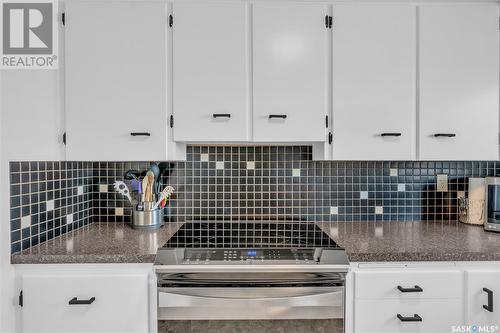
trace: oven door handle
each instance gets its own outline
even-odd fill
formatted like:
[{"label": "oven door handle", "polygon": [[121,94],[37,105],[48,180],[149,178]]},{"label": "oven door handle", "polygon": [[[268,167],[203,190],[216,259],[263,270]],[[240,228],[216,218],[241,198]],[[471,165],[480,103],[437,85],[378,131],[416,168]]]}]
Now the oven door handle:
[{"label": "oven door handle", "polygon": [[249,288],[227,287],[203,287],[199,288],[158,288],[158,292],[161,293],[172,294],[182,296],[215,299],[249,300],[270,299],[293,298],[298,298],[310,296],[322,296],[343,293],[344,287],[291,287]]}]

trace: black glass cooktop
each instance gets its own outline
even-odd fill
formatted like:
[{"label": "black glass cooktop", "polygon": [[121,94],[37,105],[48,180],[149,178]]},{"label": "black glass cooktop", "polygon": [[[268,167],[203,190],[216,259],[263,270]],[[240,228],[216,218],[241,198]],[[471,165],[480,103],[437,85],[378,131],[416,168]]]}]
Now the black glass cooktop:
[{"label": "black glass cooktop", "polygon": [[247,222],[233,221],[215,221],[203,222],[198,221],[194,222],[186,222],[171,238],[164,247],[171,248],[175,247],[188,248],[247,248],[298,247],[302,248],[315,247],[329,248],[338,246],[332,239],[315,224],[311,222],[295,222],[251,221]]}]

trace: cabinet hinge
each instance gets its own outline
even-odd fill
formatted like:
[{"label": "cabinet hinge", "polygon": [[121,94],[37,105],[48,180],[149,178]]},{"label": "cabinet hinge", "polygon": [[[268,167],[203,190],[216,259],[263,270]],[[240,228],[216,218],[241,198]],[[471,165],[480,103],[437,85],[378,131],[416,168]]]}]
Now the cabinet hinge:
[{"label": "cabinet hinge", "polygon": [[332,27],[333,20],[332,16],[327,16],[329,15],[325,16],[325,26],[327,29],[331,29]]},{"label": "cabinet hinge", "polygon": [[65,146],[66,144],[67,136],[65,131],[62,136],[62,141]]},{"label": "cabinet hinge", "polygon": [[325,125],[327,129],[329,126],[329,119],[328,115],[326,115],[325,120]]},{"label": "cabinet hinge", "polygon": [[170,115],[170,128],[173,128],[174,124],[174,116],[172,115]]},{"label": "cabinet hinge", "polygon": [[62,12],[61,17],[61,21],[63,26],[65,26],[66,21],[65,12]]},{"label": "cabinet hinge", "polygon": [[173,15],[169,15],[169,27],[172,27],[173,25]]},{"label": "cabinet hinge", "polygon": [[328,143],[331,144],[332,144],[333,140],[333,136],[332,132],[329,132],[328,137]]},{"label": "cabinet hinge", "polygon": [[21,289],[18,299],[18,305],[22,307],[23,307],[23,292]]}]

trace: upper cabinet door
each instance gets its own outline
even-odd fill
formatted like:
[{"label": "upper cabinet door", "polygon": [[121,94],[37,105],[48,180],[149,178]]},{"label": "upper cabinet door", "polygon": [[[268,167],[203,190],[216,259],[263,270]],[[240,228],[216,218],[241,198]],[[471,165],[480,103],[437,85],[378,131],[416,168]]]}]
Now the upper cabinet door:
[{"label": "upper cabinet door", "polygon": [[330,30],[325,27],[325,17],[328,13],[326,5],[310,3],[305,4],[280,2],[282,3],[253,3],[253,127],[254,141],[284,142],[289,141],[325,141],[326,136],[325,119],[327,112],[328,53],[327,47]]},{"label": "upper cabinet door", "polygon": [[161,2],[137,2],[131,1],[113,2],[68,1],[66,5],[66,102],[67,160],[145,160],[166,159],[167,136],[165,39],[166,23],[166,15],[165,4]]},{"label": "upper cabinet door", "polygon": [[174,141],[248,141],[249,107],[248,87],[249,55],[247,32],[247,5],[241,2],[225,3],[180,2],[173,4],[173,88]]},{"label": "upper cabinet door", "polygon": [[333,158],[348,160],[405,160],[414,159],[415,133],[415,67],[416,49],[415,44],[416,34],[415,29],[416,15],[414,6],[377,4],[373,5],[334,5],[333,11]]},{"label": "upper cabinet door", "polygon": [[419,96],[419,157],[423,160],[494,160],[498,159],[499,89],[499,32],[498,23],[499,13],[497,5],[453,5],[425,6],[419,7],[419,63],[420,73]]}]

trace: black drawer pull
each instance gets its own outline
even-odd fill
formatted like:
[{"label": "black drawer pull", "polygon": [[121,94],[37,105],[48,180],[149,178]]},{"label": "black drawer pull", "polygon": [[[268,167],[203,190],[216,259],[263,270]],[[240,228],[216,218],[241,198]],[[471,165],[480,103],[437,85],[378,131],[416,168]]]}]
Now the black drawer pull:
[{"label": "black drawer pull", "polygon": [[446,137],[450,138],[452,137],[456,137],[456,134],[452,133],[437,133],[433,135],[435,136],[433,137]]},{"label": "black drawer pull", "polygon": [[405,317],[400,314],[397,314],[397,318],[402,322],[422,322],[422,317],[421,317],[417,314],[415,314],[411,317]]},{"label": "black drawer pull", "polygon": [[382,133],[381,136],[384,137],[392,136],[395,137],[399,137],[403,134],[399,133]]},{"label": "black drawer pull", "polygon": [[231,118],[231,114],[213,114],[213,118]]},{"label": "black drawer pull", "polygon": [[487,288],[483,288],[483,292],[484,291],[487,293],[488,297],[487,302],[488,300],[488,304],[487,305],[483,305],[483,308],[490,312],[493,312],[493,291]]},{"label": "black drawer pull", "polygon": [[408,293],[423,292],[423,289],[417,285],[416,285],[412,288],[405,288],[401,286],[397,286],[397,289],[402,292],[404,293]]},{"label": "black drawer pull", "polygon": [[92,304],[95,300],[96,298],[94,297],[89,298],[91,299],[85,300],[78,300],[78,299],[76,296],[69,301],[69,305],[88,305]]},{"label": "black drawer pull", "polygon": [[136,136],[148,136],[148,137],[152,135],[148,132],[131,132],[130,135],[135,137]]},{"label": "black drawer pull", "polygon": [[283,114],[270,114],[269,117],[269,119],[277,118],[286,119],[287,117],[287,115]]}]

